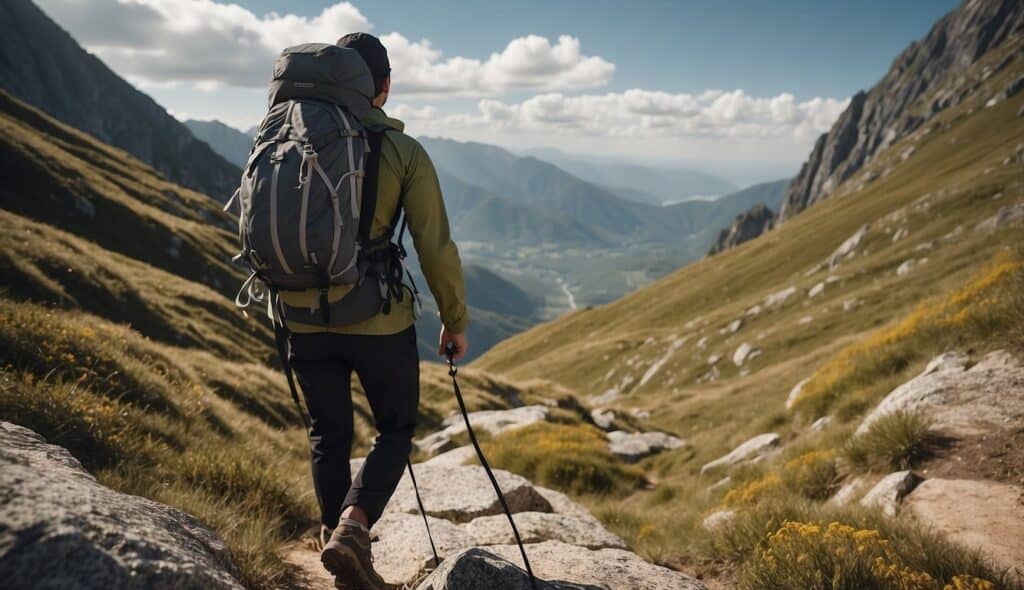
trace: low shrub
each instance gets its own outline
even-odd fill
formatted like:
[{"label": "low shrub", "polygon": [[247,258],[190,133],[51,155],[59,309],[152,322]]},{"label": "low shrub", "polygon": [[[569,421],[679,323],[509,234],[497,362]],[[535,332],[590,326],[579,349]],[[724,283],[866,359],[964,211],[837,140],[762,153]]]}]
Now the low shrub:
[{"label": "low shrub", "polygon": [[502,433],[483,444],[489,458],[495,466],[520,474],[537,483],[579,495],[603,495],[622,496],[636,490],[646,482],[643,472],[636,467],[624,464],[608,451],[606,438],[603,432],[589,425],[578,425],[539,423]]},{"label": "low shrub", "polygon": [[863,470],[878,470],[906,469],[913,466],[920,460],[930,455],[938,439],[931,427],[931,422],[919,413],[896,411],[883,416],[874,422],[864,434],[851,438],[843,448],[842,457],[854,467]]}]

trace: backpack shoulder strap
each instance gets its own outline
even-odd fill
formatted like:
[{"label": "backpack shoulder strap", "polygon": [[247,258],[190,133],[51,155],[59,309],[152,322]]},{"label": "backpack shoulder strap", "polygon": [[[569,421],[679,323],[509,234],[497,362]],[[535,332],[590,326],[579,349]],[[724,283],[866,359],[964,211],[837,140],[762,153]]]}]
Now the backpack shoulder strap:
[{"label": "backpack shoulder strap", "polygon": [[381,126],[374,126],[367,129],[367,139],[369,150],[366,163],[362,191],[362,200],[360,208],[360,217],[357,237],[364,246],[370,243],[370,233],[378,199],[378,179],[383,139],[385,127]]}]

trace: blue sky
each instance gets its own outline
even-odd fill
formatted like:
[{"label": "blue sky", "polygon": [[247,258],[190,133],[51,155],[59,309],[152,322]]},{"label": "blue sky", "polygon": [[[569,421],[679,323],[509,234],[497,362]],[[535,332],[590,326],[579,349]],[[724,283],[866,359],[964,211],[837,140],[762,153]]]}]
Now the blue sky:
[{"label": "blue sky", "polygon": [[853,93],[878,81],[899,51],[924,34],[937,19],[957,5],[951,0],[823,2],[654,0],[647,2],[588,0],[494,2],[445,0],[349,2],[248,0],[236,4],[204,0],[39,0],[41,6],[90,50],[180,118],[216,118],[243,129],[257,123],[264,111],[265,87],[275,53],[287,45],[309,41],[330,42],[351,29],[368,30],[382,37],[392,56],[394,90],[386,110],[406,121],[410,133],[493,143],[520,151],[539,146],[626,159],[690,165],[721,173],[740,183],[795,173],[817,135],[829,128]]}]

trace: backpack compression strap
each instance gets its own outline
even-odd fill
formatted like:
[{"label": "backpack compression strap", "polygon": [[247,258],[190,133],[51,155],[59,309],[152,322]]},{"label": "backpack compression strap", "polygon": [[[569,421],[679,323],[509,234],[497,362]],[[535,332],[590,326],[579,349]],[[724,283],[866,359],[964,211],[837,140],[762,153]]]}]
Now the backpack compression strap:
[{"label": "backpack compression strap", "polygon": [[366,164],[362,190],[362,201],[360,207],[360,217],[357,238],[364,247],[370,243],[370,233],[378,199],[378,178],[384,132],[383,126],[375,126],[368,129],[367,140],[369,149]]}]

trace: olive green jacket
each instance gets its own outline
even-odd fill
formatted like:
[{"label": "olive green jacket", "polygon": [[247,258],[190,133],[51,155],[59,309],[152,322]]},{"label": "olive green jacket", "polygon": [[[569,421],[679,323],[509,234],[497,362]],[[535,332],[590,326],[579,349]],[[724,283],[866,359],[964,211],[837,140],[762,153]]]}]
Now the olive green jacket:
[{"label": "olive green jacket", "polygon": [[[410,234],[426,281],[438,305],[441,323],[452,332],[463,333],[469,322],[465,298],[465,286],[459,253],[450,235],[449,224],[436,171],[424,148],[414,139],[403,133],[404,123],[389,117],[377,107],[362,121],[365,126],[383,125],[389,128],[384,134],[378,178],[378,199],[370,234],[371,240],[387,233],[401,196]],[[414,323],[413,299],[406,294],[402,302],[392,300],[391,313],[381,313],[363,322],[341,328],[327,328],[323,326],[288,322],[287,327],[291,332],[306,333],[327,331],[346,334],[385,335],[400,332]],[[291,306],[316,307],[320,291],[311,289],[306,291],[281,292],[282,301]],[[328,299],[333,302],[346,295],[352,286],[333,286],[328,293]]]}]

